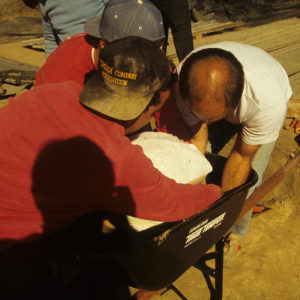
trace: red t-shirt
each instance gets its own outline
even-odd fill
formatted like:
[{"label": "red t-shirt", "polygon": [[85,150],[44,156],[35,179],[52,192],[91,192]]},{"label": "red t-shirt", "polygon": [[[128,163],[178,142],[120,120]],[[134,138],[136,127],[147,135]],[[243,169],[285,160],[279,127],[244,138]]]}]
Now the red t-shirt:
[{"label": "red t-shirt", "polygon": [[219,189],[216,185],[200,185],[179,184],[161,174],[144,154],[140,146],[132,145],[129,139],[125,136],[123,127],[116,123],[102,118],[90,112],[79,103],[78,96],[81,87],[77,82],[69,81],[68,82],[42,85],[15,98],[11,98],[8,104],[0,110],[0,142],[1,148],[0,167],[0,248],[10,245],[19,240],[30,240],[54,231],[74,221],[87,212],[102,209],[153,220],[174,221],[188,217],[206,208],[221,196]]},{"label": "red t-shirt", "polygon": [[185,141],[190,142],[192,137],[184,123],[177,108],[175,100],[172,92],[169,98],[160,111],[155,112],[153,116],[155,123],[157,132],[158,131],[172,134]]},{"label": "red t-shirt", "polygon": [[81,33],[72,36],[61,43],[49,56],[46,61],[37,73],[35,80],[35,85],[58,82],[73,80],[79,83],[83,87],[85,81],[95,69],[95,66],[92,60],[92,46],[87,41],[87,34]]}]

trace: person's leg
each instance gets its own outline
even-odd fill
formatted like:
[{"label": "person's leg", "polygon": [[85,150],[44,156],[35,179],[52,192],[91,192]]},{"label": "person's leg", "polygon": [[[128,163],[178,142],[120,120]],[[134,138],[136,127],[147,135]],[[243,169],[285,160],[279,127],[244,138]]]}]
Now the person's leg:
[{"label": "person's leg", "polygon": [[53,50],[55,50],[59,43],[60,42],[57,35],[56,34],[53,30],[52,26],[48,17],[47,16],[47,7],[44,6],[42,1],[40,1],[40,10],[42,18],[42,23],[44,32],[45,52],[47,58]]},{"label": "person's leg", "polygon": [[167,1],[163,0],[150,0],[159,10],[162,16],[164,25],[165,38],[162,49],[166,54],[167,50],[167,46],[170,44],[168,44],[169,28],[170,28],[166,13],[168,9]]},{"label": "person's leg", "polygon": [[191,27],[191,19],[187,1],[185,0],[166,0],[167,9],[165,13],[168,23],[171,29],[174,43],[176,51],[179,61],[183,60],[194,48]]},{"label": "person's leg", "polygon": [[224,119],[221,120],[213,123],[208,126],[208,141],[207,152],[212,152],[210,153],[218,154],[223,148],[231,139],[237,133],[241,130],[242,126],[239,124],[234,124],[230,123]]},{"label": "person's leg", "polygon": [[[263,145],[259,148],[252,161],[251,167],[257,172],[258,176],[258,180],[256,184],[249,189],[247,196],[247,198],[251,195],[255,188],[261,184],[263,177],[264,172],[267,167],[271,154],[274,148],[276,142],[275,141],[268,144]],[[246,233],[249,227],[251,221],[252,211],[251,209],[240,221],[233,225],[231,229],[232,233],[242,237],[245,236]]]},{"label": "person's leg", "polygon": [[79,33],[84,32],[84,24],[91,18],[95,16],[101,15],[108,0],[100,0],[96,1],[92,0],[39,0],[40,8],[43,21],[45,36],[46,57],[64,40],[72,35]]},{"label": "person's leg", "polygon": [[54,28],[56,31],[61,42],[71,36],[75,34],[84,32],[84,25],[89,19],[93,17],[102,15],[105,6],[108,0],[65,0],[60,2],[60,6],[56,8],[56,14],[51,17]]},{"label": "person's leg", "polygon": [[[232,124],[224,120],[220,120],[222,121],[215,122],[208,127],[209,133],[209,142],[207,147],[207,151],[218,154],[231,138],[237,133],[241,130],[242,126],[239,124]],[[272,152],[274,148],[276,142],[271,142],[271,143],[263,145],[259,148],[252,161],[251,166],[258,174],[258,181],[254,186],[249,189],[248,193],[247,198],[250,196],[257,186],[261,184],[263,177],[264,172],[267,166]],[[241,236],[245,236],[251,221],[252,211],[250,210],[240,221],[233,225],[231,229],[232,233]]]},{"label": "person's leg", "polygon": [[[213,123],[208,126],[208,141],[206,149],[207,154],[219,154],[221,151],[229,142],[241,129],[241,124],[232,124],[228,122],[224,119]],[[217,173],[215,172],[214,177],[215,183],[221,184],[223,165],[219,166],[218,164],[217,168],[221,168]],[[210,176],[208,173],[207,179],[210,180]],[[218,175],[216,178],[216,174]]]},{"label": "person's leg", "polygon": [[170,26],[176,51],[179,61],[183,60],[194,48],[193,41],[191,26],[191,18],[190,13],[188,8],[188,4],[186,0],[168,0],[169,4],[169,12]]},{"label": "person's leg", "polygon": [[194,49],[193,40],[191,29],[191,19],[187,1],[185,0],[151,0],[158,8],[161,12],[163,17],[165,28],[166,40],[166,44],[167,42],[168,28],[171,28],[174,43],[176,51],[179,61],[180,61]]}]

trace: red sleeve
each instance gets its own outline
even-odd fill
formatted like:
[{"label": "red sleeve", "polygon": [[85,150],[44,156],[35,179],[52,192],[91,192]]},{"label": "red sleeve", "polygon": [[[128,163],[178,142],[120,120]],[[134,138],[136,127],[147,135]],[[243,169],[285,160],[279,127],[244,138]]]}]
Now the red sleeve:
[{"label": "red sleeve", "polygon": [[221,197],[220,189],[215,185],[207,185],[199,184],[195,185],[185,184],[178,184],[173,180],[166,177],[159,172],[153,165],[150,159],[145,156],[140,146],[135,146],[124,140],[124,143],[119,144],[119,149],[122,149],[122,153],[120,153],[115,174],[116,198],[109,203],[107,209],[134,216],[147,219],[165,221],[177,221],[191,216],[205,209]]},{"label": "red sleeve", "polygon": [[94,70],[94,66],[91,55],[92,47],[86,40],[86,33],[81,33],[72,36],[64,41],[51,53],[37,73],[35,80],[35,86],[50,83],[63,82],[72,80],[78,82],[83,87],[85,81]]},{"label": "red sleeve", "polygon": [[170,97],[167,101],[161,110],[155,113],[153,116],[155,123],[157,131],[168,133],[172,134],[185,141],[189,141],[190,143],[191,136],[188,131],[177,109],[175,101],[172,94],[171,95]]}]

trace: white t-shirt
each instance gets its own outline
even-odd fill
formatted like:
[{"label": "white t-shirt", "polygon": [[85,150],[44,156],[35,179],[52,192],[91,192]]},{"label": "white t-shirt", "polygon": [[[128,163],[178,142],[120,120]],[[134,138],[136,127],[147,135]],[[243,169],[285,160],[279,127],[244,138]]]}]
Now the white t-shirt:
[{"label": "white t-shirt", "polygon": [[[287,74],[281,65],[270,55],[261,49],[256,47],[235,42],[221,42],[197,48],[189,54],[208,48],[220,48],[230,52],[239,60],[243,67],[245,80],[243,93],[240,103],[236,109],[229,111],[225,118],[228,122],[236,124],[243,124],[242,135],[242,139],[246,144],[253,145],[267,144],[277,139],[284,120],[288,101],[292,93]],[[191,112],[186,102],[181,98],[177,89],[174,93],[177,107],[180,112],[185,123],[189,126],[196,125],[199,121]],[[177,68],[179,74],[184,60],[183,60]]]}]

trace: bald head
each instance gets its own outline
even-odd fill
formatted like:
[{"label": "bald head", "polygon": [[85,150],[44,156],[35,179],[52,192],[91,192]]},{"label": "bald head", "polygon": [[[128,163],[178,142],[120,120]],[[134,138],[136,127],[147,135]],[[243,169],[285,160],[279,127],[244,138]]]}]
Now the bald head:
[{"label": "bald head", "polygon": [[229,107],[235,108],[238,104],[242,94],[244,82],[243,70],[241,65],[231,53],[217,48],[209,48],[197,52],[191,55],[185,62],[181,70],[179,80],[179,87],[181,96],[188,102],[193,113],[201,120],[207,122],[211,122],[224,118]]}]

